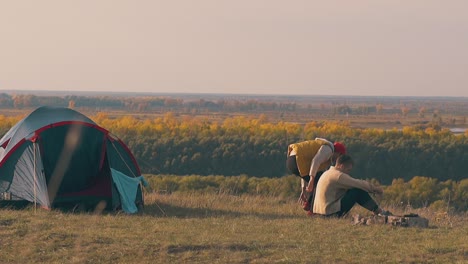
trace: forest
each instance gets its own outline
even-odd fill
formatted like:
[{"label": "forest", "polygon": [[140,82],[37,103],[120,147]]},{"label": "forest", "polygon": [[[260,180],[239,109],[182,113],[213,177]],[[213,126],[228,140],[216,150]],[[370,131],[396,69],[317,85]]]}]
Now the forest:
[{"label": "forest", "polygon": [[280,177],[286,175],[285,162],[287,146],[292,143],[317,137],[323,137],[335,141],[343,142],[356,162],[354,175],[367,179],[375,179],[387,185],[395,178],[410,179],[415,176],[426,176],[444,180],[460,180],[466,177],[468,154],[467,134],[454,134],[447,129],[407,127],[401,130],[393,129],[389,130],[370,128],[354,128],[338,123],[314,123],[301,124],[282,122],[270,123],[265,116],[253,117],[240,116],[226,119],[220,123],[202,119],[186,117],[182,120],[175,118],[170,112],[161,118],[141,120],[129,116],[112,119],[101,113],[94,117],[95,121],[110,130],[128,144],[134,153],[144,172],[153,174],[164,173],[182,175],[192,174],[203,175],[224,175],[229,176],[245,174],[249,176],[266,177]]}]

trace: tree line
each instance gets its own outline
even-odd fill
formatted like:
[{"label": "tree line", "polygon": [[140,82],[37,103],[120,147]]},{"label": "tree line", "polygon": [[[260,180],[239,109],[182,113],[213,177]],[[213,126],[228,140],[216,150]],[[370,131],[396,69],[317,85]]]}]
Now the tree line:
[{"label": "tree line", "polygon": [[170,96],[138,96],[134,97],[122,96],[79,96],[75,95],[55,96],[39,96],[31,94],[14,94],[0,93],[0,108],[7,109],[17,109],[34,108],[45,105],[52,105],[60,107],[78,107],[84,109],[91,109],[100,111],[123,110],[127,110],[139,112],[171,111],[186,112],[200,111],[209,112],[225,112],[238,111],[247,112],[270,111],[276,111],[293,112],[299,110],[308,110],[308,107],[303,107],[294,102],[275,102],[253,99],[219,99],[215,100],[195,99],[186,99]]},{"label": "tree line", "polygon": [[[177,118],[172,113],[153,119],[139,119],[129,116],[110,118],[104,113],[99,113],[91,118],[124,141],[133,152],[144,173],[157,174],[163,173],[181,175],[220,175],[231,176],[244,174],[249,176],[266,177],[280,177],[289,174],[285,165],[287,146],[292,143],[319,137],[327,138],[332,141],[339,141],[344,143],[356,163],[352,173],[356,177],[366,179],[375,179],[384,184],[390,184],[396,177],[407,181],[416,176],[424,176],[442,180],[459,180],[467,178],[468,168],[468,133],[456,135],[445,129],[429,127],[406,127],[401,130],[365,129],[349,127],[346,123],[312,122],[305,124],[282,122],[272,123],[263,115],[257,116],[239,116],[226,119],[220,122],[194,117]],[[4,133],[17,122],[18,118],[0,116],[0,132]]]},{"label": "tree line", "polygon": [[[94,111],[113,111],[122,110],[143,113],[167,112],[169,111],[181,113],[230,113],[235,112],[258,113],[275,113],[279,115],[302,113],[328,115],[355,115],[359,116],[392,114],[404,117],[411,115],[424,119],[426,115],[433,114],[433,118],[440,118],[442,113],[453,115],[465,115],[468,110],[466,100],[449,98],[428,99],[423,98],[409,98],[389,97],[385,98],[359,97],[346,98],[329,96],[274,96],[229,96],[213,95],[207,99],[192,95],[142,95],[136,96],[114,94],[86,96],[82,95],[40,95],[16,93],[0,93],[0,109],[30,109],[45,105],[52,105],[62,107],[79,108]],[[467,123],[464,116],[463,123]]]},{"label": "tree line", "polygon": [[181,120],[169,113],[160,118],[141,120],[131,117],[109,119],[104,113],[94,117],[96,121],[123,139],[133,151],[144,172],[153,174],[164,173],[182,175],[196,174],[201,175],[224,175],[229,176],[245,174],[251,176],[281,177],[288,174],[285,165],[287,146],[292,143],[319,137],[342,142],[346,145],[349,153],[356,162],[352,173],[357,177],[367,179],[375,179],[385,184],[390,184],[395,177],[409,180],[415,176],[425,176],[443,180],[460,180],[467,177],[468,167],[468,133],[456,135],[448,130],[437,127],[406,127],[401,130],[365,129],[349,127],[346,123],[313,122],[305,124],[282,122],[270,123],[265,116],[253,117],[240,116],[226,119],[220,123],[204,119],[187,117]]}]

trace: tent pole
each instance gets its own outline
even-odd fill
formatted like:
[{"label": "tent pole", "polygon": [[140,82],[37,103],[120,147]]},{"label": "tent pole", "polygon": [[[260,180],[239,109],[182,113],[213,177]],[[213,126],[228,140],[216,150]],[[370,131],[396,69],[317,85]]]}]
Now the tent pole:
[{"label": "tent pole", "polygon": [[37,178],[36,171],[36,143],[33,143],[34,148],[34,164],[33,168],[34,172],[34,180],[33,178],[34,184],[34,208],[35,214],[37,209],[36,192],[36,182]]},{"label": "tent pole", "polygon": [[134,177],[138,177],[139,176],[135,175],[133,171],[125,160],[122,156],[120,152],[114,144],[115,143],[111,141],[111,143],[114,148],[119,155],[121,159],[127,167],[131,173],[132,173]]}]

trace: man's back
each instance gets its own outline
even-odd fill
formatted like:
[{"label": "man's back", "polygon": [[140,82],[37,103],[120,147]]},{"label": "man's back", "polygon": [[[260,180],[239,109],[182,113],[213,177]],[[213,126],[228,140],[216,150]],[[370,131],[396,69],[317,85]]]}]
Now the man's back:
[{"label": "man's back", "polygon": [[332,214],[340,210],[340,205],[339,201],[346,191],[346,189],[339,189],[338,179],[342,173],[333,166],[330,169],[323,173],[317,185],[316,190],[314,204],[313,212],[317,214],[325,215]]},{"label": "man's back", "polygon": [[313,212],[317,214],[326,215],[332,214],[340,211],[341,204],[340,200],[345,196],[346,191],[352,188],[358,188],[370,192],[373,190],[372,185],[366,181],[355,179],[332,166],[332,167],[323,174],[318,182],[316,190],[314,203]]}]

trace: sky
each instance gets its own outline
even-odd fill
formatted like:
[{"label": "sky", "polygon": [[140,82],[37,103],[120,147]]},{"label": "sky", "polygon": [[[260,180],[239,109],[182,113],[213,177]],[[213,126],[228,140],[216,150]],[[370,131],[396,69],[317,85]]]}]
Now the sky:
[{"label": "sky", "polygon": [[22,0],[16,1],[0,0],[0,90],[94,91],[174,93],[205,93],[388,96],[468,96],[468,0],[437,1],[433,0],[355,0],[351,1],[279,0],[93,0]]}]

